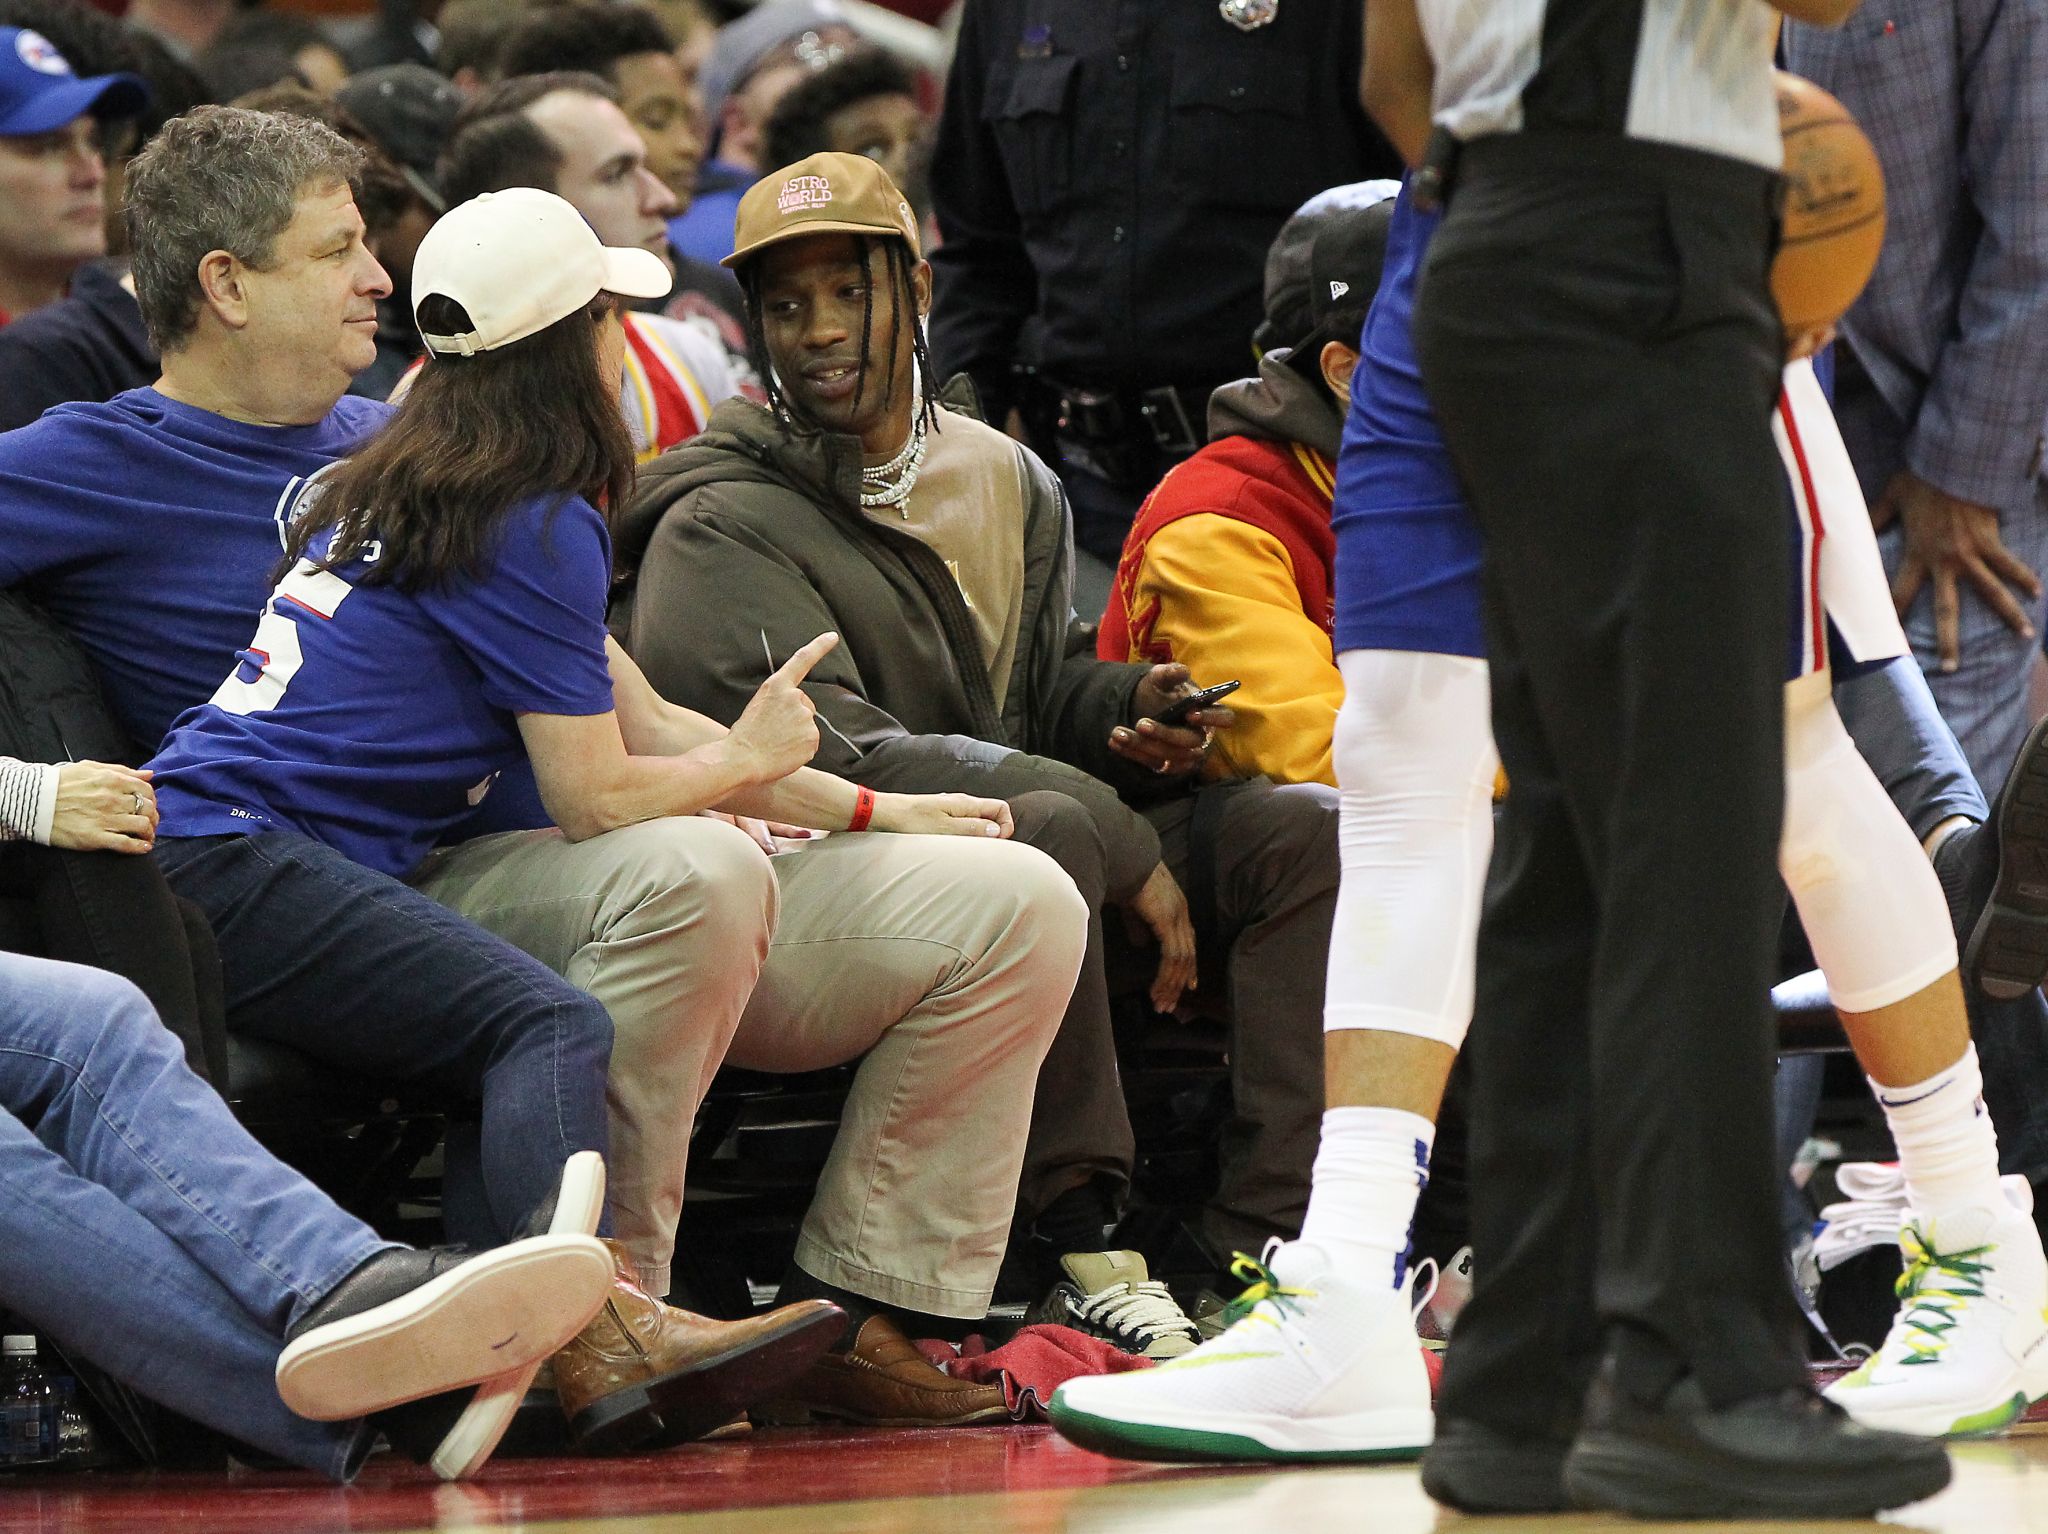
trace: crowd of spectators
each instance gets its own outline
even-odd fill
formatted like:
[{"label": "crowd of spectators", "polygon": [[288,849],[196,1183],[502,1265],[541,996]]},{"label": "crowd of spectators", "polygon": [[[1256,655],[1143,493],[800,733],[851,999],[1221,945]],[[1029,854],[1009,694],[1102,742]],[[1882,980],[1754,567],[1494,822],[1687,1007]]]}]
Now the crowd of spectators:
[{"label": "crowd of spectators", "polygon": [[[946,1425],[1008,1418],[999,1389],[949,1380],[903,1339],[981,1321],[998,1298],[1155,1360],[1196,1347],[1234,1254],[1299,1234],[1323,1103],[1323,980],[1338,879],[1331,494],[1361,327],[1378,285],[1400,160],[1360,108],[1357,0],[1157,8],[962,0],[949,71],[902,49],[904,21],[834,0],[448,0],[337,24],[235,0],[0,0],[0,888],[28,914],[1,927],[0,1006],[57,1063],[117,1048],[172,1163],[303,1218],[249,1231],[261,1278],[200,1256],[223,1299],[149,1339],[81,1329],[48,1269],[113,1284],[131,1248],[187,1238],[120,1167],[49,1195],[127,1205],[98,1250],[56,1244],[0,1263],[0,1302],[181,1410],[207,1394],[151,1360],[218,1349],[241,1371],[206,1420],[231,1437],[345,1479],[378,1435],[455,1475],[479,1465],[548,1354],[572,1441],[591,1449],[683,1442],[739,1414]],[[2045,49],[1989,25],[1931,90],[1997,130],[1935,137],[1844,39],[1794,28],[1786,49],[1871,124],[1898,190],[1878,278],[1841,330],[1843,420],[1925,672],[1901,662],[1840,690],[1849,731],[1915,828],[1982,821],[2026,730],[2042,605],[2048,226],[2024,170],[2048,129]],[[429,1089],[449,1106],[443,1215],[450,1238],[557,1264],[545,1354],[426,1380],[404,1400],[339,1388],[316,1432],[258,1386],[324,1324],[440,1283],[457,1333],[480,1268],[384,1243],[241,1137],[219,1096],[229,1064],[203,1043],[210,1009],[232,1037],[285,1045],[333,1072]],[[768,1313],[711,1321],[673,1282],[693,1119],[721,1067],[787,1074],[853,1065],[836,1137]],[[1129,1223],[1139,1159],[1128,1074],[1157,1015],[1217,1026],[1230,1090],[1185,1228]],[[2048,1180],[2048,1017],[2031,990],[1970,1005],[2008,1170]],[[50,1106],[72,1088],[0,1074],[1,1127],[86,1172],[104,1126]],[[1447,1143],[1418,1237],[1457,1203],[1458,1153]],[[101,695],[106,729],[56,730],[53,699]],[[1977,872],[1944,873],[1962,932],[1989,898]],[[1229,680],[1230,702],[1175,714],[1196,686]]]}]

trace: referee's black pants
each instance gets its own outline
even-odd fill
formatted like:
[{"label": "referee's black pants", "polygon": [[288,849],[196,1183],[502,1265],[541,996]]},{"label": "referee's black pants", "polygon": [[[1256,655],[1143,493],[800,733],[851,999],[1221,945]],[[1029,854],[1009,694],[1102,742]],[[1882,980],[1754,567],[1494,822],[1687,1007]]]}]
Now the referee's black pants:
[{"label": "referee's black pants", "polygon": [[1771,1110],[1773,1039],[1767,999],[1782,901],[1775,860],[1782,808],[1782,696],[1789,581],[1780,470],[1769,430],[1783,353],[1766,281],[1774,233],[1775,177],[1720,156],[1610,137],[1523,134],[1475,141],[1427,262],[1415,322],[1423,376],[1486,541],[1486,618],[1496,735],[1509,782],[1479,939],[1477,1000],[1469,1044],[1474,1293],[1449,1355],[1441,1410],[1517,1436],[1569,1439],[1601,1354],[1615,1356],[1626,1389],[1652,1403],[1687,1372],[1720,1404],[1803,1380],[1796,1315],[1780,1251]]}]

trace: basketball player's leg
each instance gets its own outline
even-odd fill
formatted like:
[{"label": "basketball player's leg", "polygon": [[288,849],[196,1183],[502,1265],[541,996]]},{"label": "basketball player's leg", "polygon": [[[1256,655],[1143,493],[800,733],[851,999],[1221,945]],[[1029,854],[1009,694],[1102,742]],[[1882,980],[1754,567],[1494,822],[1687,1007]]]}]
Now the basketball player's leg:
[{"label": "basketball player's leg", "polygon": [[[1070,1382],[1055,1399],[1054,1418],[1069,1435],[1106,1452],[1194,1458],[1370,1458],[1412,1456],[1428,1444],[1432,1427],[1428,1378],[1416,1340],[1405,1280],[1408,1240],[1446,1080],[1471,1016],[1478,907],[1491,845],[1491,797],[1496,775],[1485,662],[1472,656],[1352,649],[1339,657],[1347,694],[1335,728],[1342,870],[1326,989],[1326,1108],[1302,1237],[1273,1247],[1240,1302],[1234,1325],[1183,1360],[1146,1373]],[[1272,1348],[1273,1328],[1288,1332],[1295,1346]]]},{"label": "basketball player's leg", "polygon": [[2048,770],[2048,731],[2031,733],[1992,803],[1986,802],[1916,663],[1907,657],[1851,675],[1837,673],[1833,697],[1843,724],[1903,818],[1919,838],[1940,880],[1962,955],[1964,1001],[1982,1064],[1987,1105],[1999,1130],[2001,1168],[2037,1182],[2048,1177],[2048,1007],[2038,987],[2048,951],[2029,935],[2038,930],[2016,902],[2042,883],[2038,870],[2048,866],[2048,820],[2034,811]]},{"label": "basketball player's leg", "polygon": [[1981,1099],[1982,1079],[1968,1030],[1946,902],[1922,847],[1848,737],[1819,672],[1787,687],[1786,815],[1780,865],[1855,1051],[1890,1125],[1908,1188],[1911,1216],[1901,1240],[1908,1264],[1900,1311],[1879,1354],[1829,1392],[1838,1403],[1872,1425],[1932,1435],[1996,1431],[2018,1418],[2032,1398],[2048,1393],[2048,1264],[2032,1221],[2000,1188],[1996,1133]]}]

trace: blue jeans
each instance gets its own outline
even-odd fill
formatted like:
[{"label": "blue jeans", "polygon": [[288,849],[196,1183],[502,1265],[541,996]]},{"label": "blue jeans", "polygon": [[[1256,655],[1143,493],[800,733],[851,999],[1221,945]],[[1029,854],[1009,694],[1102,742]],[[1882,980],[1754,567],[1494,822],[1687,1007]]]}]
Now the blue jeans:
[{"label": "blue jeans", "polygon": [[[1990,815],[1989,805],[1920,668],[1905,657],[1863,675],[1837,681],[1835,704],[1857,747],[1917,836],[1924,837],[1943,820],[1957,815],[1982,824]],[[1979,1053],[1986,1105],[1999,1131],[2001,1172],[2023,1173],[2036,1182],[2048,1180],[2048,1005],[2038,990],[2009,1002],[1994,1002],[1966,982],[1964,992],[1971,1033]],[[1965,941],[1977,911],[1956,913],[1966,924],[1957,939]]]},{"label": "blue jeans", "polygon": [[536,960],[415,890],[294,832],[270,831],[255,835],[164,839],[156,854],[174,890],[204,911],[219,938],[229,1032],[281,1043],[334,1067],[372,1080],[417,1083],[480,1108],[480,1178],[451,1178],[448,1225],[466,1240],[509,1240],[529,1212],[552,1190],[569,1155],[607,1148],[606,1083],[612,1040],[612,1022],[602,1005]]},{"label": "blue jeans", "polygon": [[0,1290],[7,1303],[65,1346],[167,1406],[294,1464],[346,1481],[360,1465],[372,1435],[361,1423],[314,1423],[288,1412],[276,1393],[273,1374],[284,1330],[386,1242],[253,1142],[218,1096],[188,1069],[180,1046],[131,983],[98,970],[0,952]]}]

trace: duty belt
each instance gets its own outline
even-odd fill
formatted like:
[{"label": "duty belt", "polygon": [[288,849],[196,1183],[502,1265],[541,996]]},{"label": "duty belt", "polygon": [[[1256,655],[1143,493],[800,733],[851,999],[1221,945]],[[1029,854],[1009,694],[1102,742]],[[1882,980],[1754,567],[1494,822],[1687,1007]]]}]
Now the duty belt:
[{"label": "duty belt", "polygon": [[1057,406],[1056,431],[1089,447],[1148,443],[1165,455],[1186,457],[1204,446],[1208,392],[1167,385],[1136,391],[1103,390],[1065,384],[1041,376],[1039,383],[1051,394]]}]

